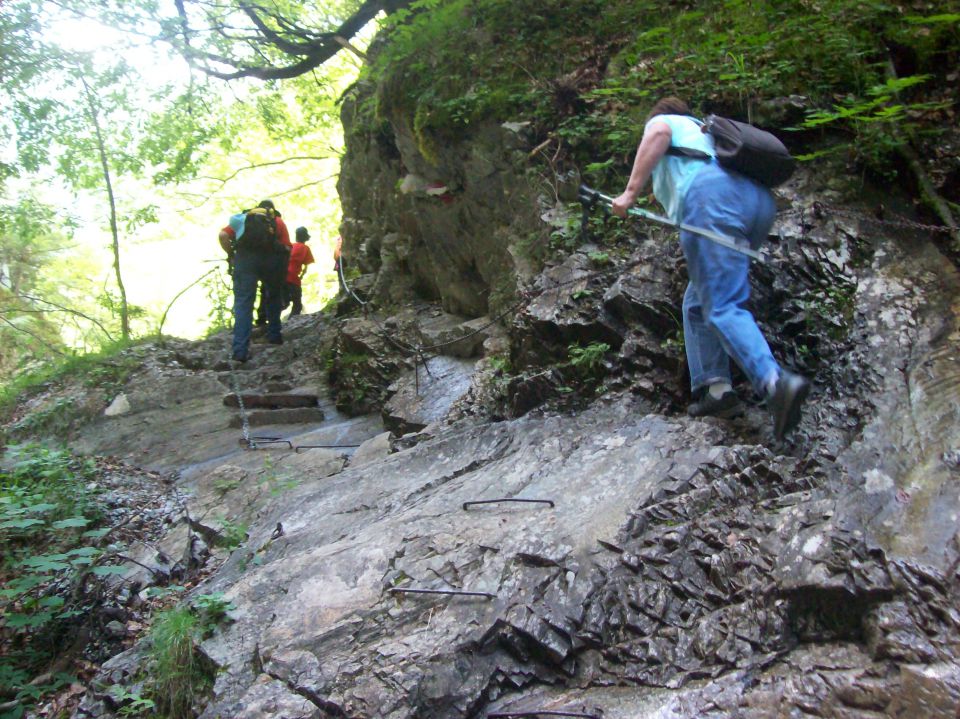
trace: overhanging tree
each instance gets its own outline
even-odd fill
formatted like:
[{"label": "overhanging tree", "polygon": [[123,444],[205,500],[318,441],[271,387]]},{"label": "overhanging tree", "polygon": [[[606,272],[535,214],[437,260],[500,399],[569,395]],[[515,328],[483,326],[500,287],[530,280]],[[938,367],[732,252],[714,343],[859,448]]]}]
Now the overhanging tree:
[{"label": "overhanging tree", "polygon": [[56,0],[64,11],[87,17],[97,17],[113,25],[141,35],[145,34],[170,44],[196,69],[211,77],[228,80],[246,77],[264,80],[279,80],[297,77],[315,70],[345,48],[360,55],[351,40],[380,13],[389,14],[411,5],[412,0],[337,0],[322,3],[297,0],[262,3],[233,0],[159,0],[136,2],[121,0]]}]

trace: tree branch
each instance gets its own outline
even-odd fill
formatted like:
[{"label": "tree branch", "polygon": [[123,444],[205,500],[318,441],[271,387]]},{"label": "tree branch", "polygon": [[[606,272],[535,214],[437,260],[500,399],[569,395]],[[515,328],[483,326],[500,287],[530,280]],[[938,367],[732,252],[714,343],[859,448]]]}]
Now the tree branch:
[{"label": "tree branch", "polygon": [[6,324],[14,330],[32,337],[37,342],[48,350],[60,355],[63,356],[65,353],[34,333],[27,329],[16,325],[4,316],[0,314],[0,321]]},{"label": "tree branch", "polygon": [[[350,40],[381,11],[389,14],[409,5],[413,0],[365,0],[353,14],[332,31],[312,33],[295,25],[284,17],[272,14],[261,6],[245,3],[238,4],[254,26],[255,34],[247,37],[232,37],[225,25],[213,25],[211,29],[225,39],[246,42],[251,49],[260,55],[262,63],[255,63],[202,51],[189,42],[190,30],[184,0],[175,0],[184,41],[177,43],[172,37],[167,40],[177,45],[190,65],[212,77],[227,80],[249,77],[263,80],[288,79],[304,74],[322,65],[345,47],[362,58],[363,53],[350,44]],[[265,53],[269,50],[281,53],[294,60],[286,64],[281,61],[272,62]],[[264,18],[271,18],[283,31],[278,31],[268,24]],[[216,69],[215,64],[234,68],[230,70]],[[299,39],[291,41],[290,35]]]},{"label": "tree branch", "polygon": [[19,294],[18,297],[37,303],[45,304],[55,308],[58,311],[64,312],[76,317],[80,317],[97,326],[104,334],[108,340],[113,341],[111,333],[97,320],[77,310],[71,309],[44,299],[35,297],[25,294]]},{"label": "tree branch", "polygon": [[256,163],[245,166],[239,168],[229,175],[224,178],[220,178],[209,176],[199,176],[198,179],[205,179],[218,182],[222,185],[233,179],[242,172],[255,169],[272,166],[281,165],[291,161],[303,160],[320,161],[330,159],[338,155],[336,153],[326,156],[292,156],[279,160],[260,163]]},{"label": "tree branch", "polygon": [[162,330],[170,310],[177,300],[184,294],[211,274],[218,271],[218,267],[214,267],[177,293],[168,305],[164,311],[159,324],[157,332],[158,340],[162,341]]},{"label": "tree branch", "polygon": [[337,174],[335,174],[293,187],[279,192],[273,193],[273,197],[281,197],[301,190],[310,187],[317,185],[337,177]]}]

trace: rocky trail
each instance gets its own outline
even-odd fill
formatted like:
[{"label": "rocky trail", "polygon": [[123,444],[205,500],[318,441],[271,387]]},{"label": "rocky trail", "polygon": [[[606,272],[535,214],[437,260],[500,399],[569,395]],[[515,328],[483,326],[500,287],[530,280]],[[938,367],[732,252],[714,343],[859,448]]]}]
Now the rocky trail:
[{"label": "rocky trail", "polygon": [[[596,717],[950,717],[960,708],[958,534],[957,274],[934,247],[835,218],[804,226],[785,217],[773,248],[776,265],[757,282],[758,317],[786,328],[776,352],[816,342],[816,353],[792,357],[818,380],[799,431],[782,444],[773,441],[766,412],[755,404],[737,421],[686,418],[675,348],[666,342],[677,271],[656,242],[640,238],[618,273],[594,273],[588,246],[535,277],[533,297],[511,326],[497,329],[421,302],[369,317],[348,308],[297,318],[287,326],[282,347],[255,345],[252,361],[236,369],[218,361],[225,338],[153,347],[105,412],[72,431],[71,446],[90,454],[113,456],[171,479],[158,538],[132,546],[123,602],[191,567],[197,579],[191,595],[220,593],[233,604],[229,619],[196,648],[217,672],[201,717],[447,717],[526,716],[539,711]],[[105,663],[75,713],[79,717],[114,716],[124,708],[109,696],[110,686],[143,687],[147,661],[142,640]],[[598,381],[578,374],[554,354],[574,340],[606,339],[611,349]],[[453,355],[406,358],[395,346],[448,343]],[[787,282],[798,302],[772,300]]]}]

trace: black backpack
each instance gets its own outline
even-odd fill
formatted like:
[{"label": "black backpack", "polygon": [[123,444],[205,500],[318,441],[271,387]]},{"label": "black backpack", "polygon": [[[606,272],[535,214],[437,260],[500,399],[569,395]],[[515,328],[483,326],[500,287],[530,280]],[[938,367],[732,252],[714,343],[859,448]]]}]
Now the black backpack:
[{"label": "black backpack", "polygon": [[237,249],[260,253],[280,252],[282,245],[278,238],[276,222],[276,215],[274,211],[266,208],[254,208],[245,212],[244,229],[236,243]]},{"label": "black backpack", "polygon": [[[795,168],[795,161],[781,141],[772,134],[749,124],[710,114],[703,122],[702,132],[710,134],[714,139],[717,161],[724,167],[745,175],[770,188],[780,185],[791,176]],[[698,150],[680,147],[670,147],[667,154],[703,159],[709,159],[709,155]]]}]

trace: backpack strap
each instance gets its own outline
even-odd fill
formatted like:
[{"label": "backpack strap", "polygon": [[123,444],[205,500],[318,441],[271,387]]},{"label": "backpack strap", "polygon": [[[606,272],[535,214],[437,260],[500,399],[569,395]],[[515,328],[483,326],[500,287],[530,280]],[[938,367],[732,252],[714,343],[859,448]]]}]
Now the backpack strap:
[{"label": "backpack strap", "polygon": [[665,154],[673,156],[684,157],[692,159],[697,159],[707,161],[714,159],[714,157],[702,151],[680,146],[670,146]]},{"label": "backpack strap", "polygon": [[[713,156],[703,151],[687,147],[670,145],[665,154],[680,157],[685,157],[691,159],[697,159],[707,161],[714,159]],[[689,117],[701,127],[701,131],[705,134],[707,133],[708,122],[692,116]]]}]

